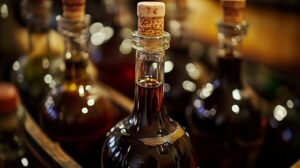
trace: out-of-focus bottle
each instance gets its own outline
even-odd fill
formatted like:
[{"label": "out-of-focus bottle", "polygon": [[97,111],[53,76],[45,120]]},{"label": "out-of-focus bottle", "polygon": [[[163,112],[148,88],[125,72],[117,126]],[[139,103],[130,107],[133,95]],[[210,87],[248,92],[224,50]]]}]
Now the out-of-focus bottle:
[{"label": "out-of-focus bottle", "polygon": [[87,51],[87,41],[90,18],[85,12],[85,1],[63,0],[63,16],[58,16],[58,30],[64,35],[65,41],[65,56],[64,61],[65,67],[64,77],[61,83],[49,93],[44,103],[43,109],[40,114],[41,125],[44,131],[54,140],[60,143],[64,150],[84,167],[99,167],[100,162],[99,157],[101,151],[101,147],[108,131],[120,118],[108,92],[101,86],[97,85],[96,81],[91,78],[91,74],[87,72],[88,65],[90,64],[89,55]]},{"label": "out-of-focus bottle", "polygon": [[264,141],[267,125],[267,121],[260,109],[253,105],[250,96],[246,92],[241,74],[242,57],[240,51],[242,40],[247,31],[248,25],[244,18],[245,0],[222,0],[221,2],[223,9],[223,20],[217,23],[218,31],[219,46],[218,53],[218,65],[213,80],[205,84],[197,90],[195,96],[186,112],[189,130],[191,134],[192,140],[199,162],[199,166],[204,167],[255,167],[257,157]]},{"label": "out-of-focus bottle", "polygon": [[171,33],[172,38],[171,42],[170,49],[166,51],[165,71],[165,90],[164,88],[165,96],[165,104],[168,112],[172,118],[173,118],[181,124],[186,126],[185,114],[184,112],[191,100],[194,92],[198,87],[207,82],[210,74],[209,71],[209,66],[206,66],[202,60],[205,54],[204,45],[200,41],[193,38],[191,33],[188,30],[188,26],[187,15],[191,12],[189,8],[186,0],[165,0],[166,4],[166,30]]},{"label": "out-of-focus bottle", "polygon": [[300,116],[300,94],[299,89],[293,88],[293,94],[287,93],[286,91],[282,94],[278,95],[276,99],[270,106],[270,116],[268,122],[268,131],[264,145],[260,156],[258,160],[259,164],[259,167],[289,167],[293,165],[297,161],[300,159],[300,123],[299,124]]},{"label": "out-of-focus bottle", "polygon": [[63,47],[62,38],[54,31],[48,28],[51,16],[51,10],[52,0],[22,0],[22,10],[23,16],[27,19],[29,51],[12,64],[12,69],[11,80],[16,84],[23,102],[25,106],[36,120],[38,117],[38,112],[41,107],[43,100],[46,96],[49,90],[59,83],[63,69],[63,63],[61,58]]},{"label": "out-of-focus bottle", "polygon": [[[91,59],[96,65],[99,72],[99,79],[113,87],[117,90],[126,95],[133,98],[134,88],[134,65],[135,55],[133,49],[131,45],[130,37],[133,30],[134,22],[135,18],[133,17],[132,10],[129,4],[133,3],[125,0],[112,0],[110,1],[96,1],[99,5],[94,15],[91,16],[94,18],[94,23],[91,25],[90,30],[91,36],[90,41],[91,41],[89,49],[91,53]],[[101,8],[103,8],[100,13],[98,9],[102,4]],[[99,16],[100,14],[105,15],[104,17]]]},{"label": "out-of-focus bottle", "polygon": [[36,167],[37,168],[43,166],[42,164],[38,163],[36,159],[34,159],[32,155],[27,151],[24,141],[25,133],[24,124],[23,126],[24,118],[24,113],[19,106],[19,99],[18,94],[16,89],[13,85],[5,83],[0,83],[0,168],[26,168],[24,167],[32,168]]},{"label": "out-of-focus bottle", "polygon": [[188,135],[178,123],[170,118],[165,110],[163,86],[164,82],[164,51],[169,48],[170,38],[169,33],[163,31],[164,26],[165,5],[161,2],[140,2],[137,9],[138,17],[138,31],[132,33],[133,46],[136,50],[136,65],[135,78],[136,82],[135,89],[135,103],[133,111],[131,115],[120,122],[111,129],[103,146],[102,157],[102,168],[123,168],[128,167],[135,168],[146,167],[144,168],[175,167],[182,167],[191,168],[195,167],[195,161],[193,156],[192,149]]}]

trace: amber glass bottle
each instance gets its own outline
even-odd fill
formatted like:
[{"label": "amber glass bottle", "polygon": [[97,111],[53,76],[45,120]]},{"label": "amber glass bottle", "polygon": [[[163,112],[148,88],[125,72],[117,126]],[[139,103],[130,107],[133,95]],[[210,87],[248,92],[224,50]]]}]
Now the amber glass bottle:
[{"label": "amber glass bottle", "polygon": [[[68,11],[68,5],[79,6],[85,4],[71,4],[78,1],[69,1],[64,1],[67,7],[64,6],[64,16],[58,18],[58,27],[60,31],[64,36],[65,40],[65,67],[64,78],[61,84],[51,91],[45,101],[43,110],[40,114],[40,119],[42,127],[47,134],[54,140],[60,143],[64,150],[72,156],[77,161],[85,167],[99,167],[100,162],[99,157],[95,158],[95,156],[100,156],[101,146],[105,138],[107,132],[119,118],[116,109],[111,101],[110,96],[105,89],[98,85],[91,79],[91,75],[86,71],[89,63],[89,55],[87,52],[87,36],[90,17],[84,14],[82,17],[73,19],[72,16],[79,16],[74,10]],[[82,6],[80,9],[84,9]]]},{"label": "amber glass bottle", "polygon": [[[227,15],[232,18],[239,15],[239,11],[244,9],[243,1],[222,0],[222,4],[224,9],[224,19],[218,23],[218,37],[219,41],[218,60],[218,66],[213,80],[205,84],[201,88],[197,90],[195,96],[186,112],[189,130],[191,132],[192,142],[197,152],[199,166],[204,167],[255,167],[257,155],[259,154],[261,146],[264,140],[267,122],[260,111],[252,105],[250,98],[245,93],[241,74],[241,68],[242,58],[240,54],[240,47],[242,39],[246,32],[248,26],[246,22],[238,18],[239,20],[232,22],[228,20]],[[228,12],[229,9],[234,12]]]},{"label": "amber glass bottle", "polygon": [[[59,55],[61,50],[63,50],[56,46],[61,46],[62,39],[60,37],[55,31],[49,29],[49,25],[51,14],[51,7],[52,1],[48,0],[39,1],[37,0],[22,0],[22,11],[24,16],[27,20],[29,34],[28,38],[29,42],[29,50],[27,54],[22,56],[16,61],[13,63],[12,70],[11,79],[18,87],[23,102],[25,106],[36,120],[38,117],[38,111],[41,107],[43,99],[45,98],[49,90],[54,87],[59,81],[61,76],[60,75],[63,69],[62,65],[63,61]],[[52,45],[54,40],[57,45]],[[50,47],[55,46],[55,49]]]},{"label": "amber glass bottle", "polygon": [[[139,26],[139,31],[133,32],[132,36],[133,42],[133,46],[136,50],[136,68],[135,75],[136,79],[135,98],[135,103],[133,111],[131,115],[117,124],[109,133],[103,147],[102,156],[102,162],[101,166],[104,168],[121,168],[125,167],[140,168],[154,168],[163,167],[167,168],[176,167],[184,167],[188,168],[193,167],[195,162],[193,158],[189,137],[178,123],[170,118],[167,113],[164,106],[163,90],[164,78],[164,51],[169,47],[170,35],[163,31],[163,25],[155,23],[163,21],[164,9],[164,3],[152,2],[142,2],[138,4]],[[144,24],[154,23],[154,26],[150,25],[152,31],[145,30]],[[146,8],[149,8],[149,16],[144,13]],[[155,34],[156,30],[162,33]],[[153,18],[152,22],[147,22],[146,20],[150,21]]]}]

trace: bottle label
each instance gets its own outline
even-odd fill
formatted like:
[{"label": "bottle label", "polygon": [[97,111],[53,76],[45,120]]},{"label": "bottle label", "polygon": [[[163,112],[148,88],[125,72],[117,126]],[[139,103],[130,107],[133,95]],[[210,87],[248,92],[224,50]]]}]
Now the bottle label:
[{"label": "bottle label", "polygon": [[148,138],[140,138],[139,140],[146,145],[151,146],[155,146],[164,145],[162,144],[168,143],[172,144],[182,137],[185,133],[183,129],[178,125],[175,131],[172,133],[168,135],[160,137]]}]

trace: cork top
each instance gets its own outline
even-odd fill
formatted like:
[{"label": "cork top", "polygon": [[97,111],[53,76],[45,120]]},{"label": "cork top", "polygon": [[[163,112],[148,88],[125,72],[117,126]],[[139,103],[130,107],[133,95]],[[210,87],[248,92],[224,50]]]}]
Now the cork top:
[{"label": "cork top", "polygon": [[71,21],[82,21],[84,19],[85,15],[85,8],[86,0],[63,0],[63,17]]},{"label": "cork top", "polygon": [[159,36],[163,35],[164,29],[164,25],[165,7],[165,3],[161,2],[139,2],[137,6],[138,24],[138,31],[141,35],[148,36]]},{"label": "cork top", "polygon": [[18,104],[18,94],[16,89],[12,84],[4,83],[0,83],[0,114],[7,113],[12,113],[16,111]]},{"label": "cork top", "polygon": [[246,5],[246,0],[221,0],[221,4],[223,11],[223,20],[225,23],[232,24],[237,24],[241,23],[244,19],[244,12]]}]

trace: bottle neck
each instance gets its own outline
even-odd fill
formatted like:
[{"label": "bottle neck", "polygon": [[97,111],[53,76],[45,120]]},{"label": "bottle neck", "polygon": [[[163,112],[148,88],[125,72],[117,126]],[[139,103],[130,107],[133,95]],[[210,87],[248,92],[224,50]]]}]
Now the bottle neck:
[{"label": "bottle neck", "polygon": [[223,22],[219,22],[217,26],[218,26],[218,39],[219,43],[218,54],[218,68],[217,77],[223,82],[221,83],[226,83],[230,85],[234,85],[236,87],[241,87],[242,85],[241,72],[241,52],[240,52],[242,40],[244,36],[246,33],[248,25],[247,22],[242,22],[241,24],[235,25],[231,24],[227,24]]},{"label": "bottle neck", "polygon": [[65,63],[65,75],[64,73],[65,78],[64,83],[70,83],[78,85],[90,81],[89,75],[87,72],[87,68],[89,60],[89,55],[87,51],[87,43],[88,33],[87,29],[89,24],[89,16],[86,16],[85,20],[78,22],[71,22],[61,17],[58,18],[59,30],[64,35],[65,45],[64,59]]},{"label": "bottle neck", "polygon": [[39,32],[39,33],[48,31],[52,13],[51,8],[52,10],[52,1],[48,0],[43,1],[39,2],[31,2],[28,0],[23,0],[21,4],[22,6],[22,15],[24,19],[25,19],[27,23],[28,31],[31,33]]},{"label": "bottle neck", "polygon": [[167,32],[161,37],[147,37],[139,36],[137,32],[133,32],[133,45],[136,50],[136,58],[135,81],[136,85],[135,92],[135,102],[133,115],[139,124],[139,128],[143,130],[143,128],[151,128],[154,130],[161,128],[165,123],[161,122],[168,118],[164,105],[164,94],[163,90],[164,80],[164,59],[165,51],[169,46],[170,36]]},{"label": "bottle neck", "polygon": [[[50,53],[49,34],[48,36],[49,30],[49,26],[52,12],[51,11],[52,5],[52,1],[48,0],[39,2],[31,2],[28,0],[23,0],[21,4],[22,6],[22,15],[25,20],[26,20],[28,31],[28,35],[29,49],[28,56],[33,57],[41,56]],[[34,44],[38,42],[40,44]]]}]

